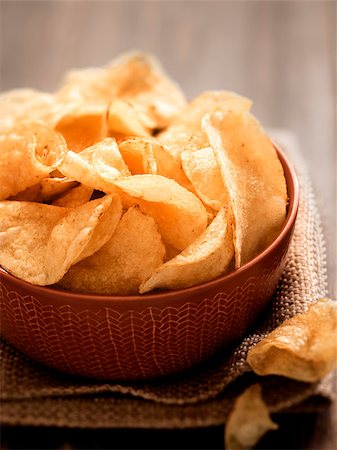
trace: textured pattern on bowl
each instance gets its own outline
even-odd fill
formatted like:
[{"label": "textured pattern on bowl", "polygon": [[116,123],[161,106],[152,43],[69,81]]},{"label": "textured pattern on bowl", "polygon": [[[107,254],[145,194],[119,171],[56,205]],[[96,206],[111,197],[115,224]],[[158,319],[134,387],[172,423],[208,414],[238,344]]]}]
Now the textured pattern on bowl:
[{"label": "textured pattern on bowl", "polygon": [[6,339],[24,353],[47,365],[69,373],[105,379],[120,380],[154,377],[184,370],[211,356],[220,348],[243,335],[270,299],[282,272],[298,209],[298,186],[296,176],[283,154],[278,151],[284,169],[288,187],[289,203],[287,218],[282,230],[273,244],[251,261],[235,272],[195,287],[169,292],[129,297],[99,295],[77,294],[54,289],[35,286],[17,279],[0,269],[0,280],[1,332]]}]

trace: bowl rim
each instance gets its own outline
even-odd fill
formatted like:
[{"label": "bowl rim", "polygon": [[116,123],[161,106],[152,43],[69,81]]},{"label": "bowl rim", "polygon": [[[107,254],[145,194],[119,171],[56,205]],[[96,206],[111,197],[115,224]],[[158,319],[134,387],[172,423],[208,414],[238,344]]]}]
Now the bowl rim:
[{"label": "bowl rim", "polygon": [[[187,293],[192,296],[213,288],[217,285],[237,277],[248,270],[257,263],[266,257],[285,237],[294,225],[299,207],[299,185],[297,176],[294,168],[288,158],[280,148],[274,143],[273,144],[284,171],[288,169],[289,177],[285,174],[288,196],[288,211],[282,228],[273,242],[255,257],[237,269],[229,273],[208,281],[189,287],[168,291],[151,292],[147,294],[121,295],[114,295],[94,293],[85,293],[69,291],[54,287],[34,285],[18,278],[6,271],[0,266],[0,278],[3,277],[16,284],[23,289],[28,290],[35,294],[44,296],[49,295],[55,300],[61,300],[93,302],[97,305],[100,302],[109,302],[113,303],[118,302],[129,303],[127,302],[148,303],[152,301],[175,299],[185,297]],[[292,188],[293,194],[291,199],[289,195],[290,187]]]}]

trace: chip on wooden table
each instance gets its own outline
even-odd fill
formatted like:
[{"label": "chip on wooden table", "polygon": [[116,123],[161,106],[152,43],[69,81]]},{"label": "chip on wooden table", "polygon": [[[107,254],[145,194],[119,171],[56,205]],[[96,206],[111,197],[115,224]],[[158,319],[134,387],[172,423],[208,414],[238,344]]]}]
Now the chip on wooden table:
[{"label": "chip on wooden table", "polygon": [[203,127],[209,139],[219,165],[224,185],[227,189],[235,220],[234,234],[235,256],[236,268],[249,261],[270,244],[278,235],[285,220],[287,203],[287,187],[282,166],[272,142],[264,132],[259,123],[250,113],[229,112],[225,113],[218,112],[204,116]]},{"label": "chip on wooden table", "polygon": [[140,212],[137,207],[131,207],[123,216],[110,240],[95,254],[73,266],[59,283],[61,287],[76,291],[125,295],[138,293],[138,289],[143,280],[151,274],[155,268],[162,264],[165,253],[165,248],[157,227],[153,219]]},{"label": "chip on wooden table", "polygon": [[322,299],[310,305],[307,311],[285,321],[251,349],[248,354],[247,361],[253,370],[259,375],[279,375],[305,382],[316,382],[336,367],[337,341],[337,315],[336,300]]},{"label": "chip on wooden table", "polygon": [[260,384],[254,384],[246,389],[236,400],[227,420],[225,428],[225,446],[226,450],[245,450],[253,448],[264,435],[267,431],[277,429],[278,425],[271,420],[267,406],[264,401],[262,395],[262,390]]},{"label": "chip on wooden table", "polygon": [[189,287],[215,278],[220,275],[225,273],[233,258],[234,254],[234,250],[232,234],[231,215],[225,207],[217,213],[215,218],[202,235],[194,241],[178,255],[172,259],[156,269],[149,279],[142,283],[140,287],[140,293],[144,293],[158,288],[167,289],[177,289]]}]

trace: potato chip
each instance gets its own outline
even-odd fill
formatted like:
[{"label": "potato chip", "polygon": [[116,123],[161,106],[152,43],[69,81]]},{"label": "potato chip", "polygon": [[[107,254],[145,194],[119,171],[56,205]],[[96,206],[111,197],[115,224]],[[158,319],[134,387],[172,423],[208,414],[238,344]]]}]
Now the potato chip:
[{"label": "potato chip", "polygon": [[220,210],[224,205],[229,203],[227,189],[225,189],[222,179],[220,170],[213,151],[212,147],[208,147],[192,152],[187,150],[182,152],[181,156],[182,166],[186,174],[193,186],[199,198],[207,205],[215,210]]},{"label": "potato chip", "polygon": [[245,450],[253,448],[264,435],[267,431],[277,429],[278,425],[271,420],[267,406],[264,401],[262,395],[261,386],[257,383],[246,389],[236,400],[232,410],[227,420],[225,431],[225,448],[228,450]]},{"label": "potato chip", "polygon": [[71,265],[95,252],[109,240],[119,220],[121,213],[121,204],[118,196],[109,196],[90,202],[77,208],[71,209],[37,203],[9,201],[0,201],[0,264],[4,269],[23,280],[38,285],[48,285],[59,281]]},{"label": "potato chip", "polygon": [[115,139],[108,138],[96,145],[92,154],[91,161],[92,165],[95,169],[102,179],[110,181],[116,178],[121,177],[130,176],[130,172],[128,168],[123,159],[118,146]]},{"label": "potato chip", "polygon": [[157,174],[172,179],[182,186],[194,193],[193,187],[186,176],[182,168],[181,163],[179,158],[176,159],[169,151],[154,138],[143,138],[135,137],[123,141],[119,144],[119,148],[124,160],[128,166],[132,174]]},{"label": "potato chip", "polygon": [[64,102],[92,102],[105,103],[117,98],[124,100],[134,107],[138,114],[142,117],[142,121],[145,127],[154,129],[166,127],[173,116],[177,114],[181,107],[185,105],[185,97],[181,91],[164,73],[158,61],[152,56],[140,53],[129,53],[119,57],[107,66],[103,68],[74,71],[69,74],[64,85],[57,94],[57,99]]},{"label": "potato chip", "polygon": [[250,110],[252,103],[250,100],[233,92],[223,91],[206,91],[198,96],[184,107],[176,117],[174,117],[169,127],[159,135],[159,140],[168,147],[174,156],[179,156],[183,150],[195,150],[204,148],[209,146],[207,137],[202,129],[202,118],[208,113],[219,111],[225,112],[230,111],[245,112]]},{"label": "potato chip", "polygon": [[219,112],[206,116],[203,121],[203,126],[207,134],[219,165],[224,184],[227,189],[233,209],[235,224],[234,239],[236,268],[250,260],[269,245],[276,237],[280,231],[286,217],[287,191],[285,179],[282,167],[273,144],[263,131],[258,121],[250,113],[238,113],[234,112],[224,113]]},{"label": "potato chip", "polygon": [[162,264],[165,252],[164,246],[154,220],[140,212],[137,207],[131,207],[124,215],[111,238],[99,251],[90,257],[71,267],[59,284],[63,288],[77,291],[113,294],[137,294],[140,283],[151,274],[155,268]]},{"label": "potato chip", "polygon": [[80,185],[71,189],[60,196],[52,202],[53,205],[58,206],[73,208],[81,205],[89,201],[94,191],[93,189],[86,186],[80,184]]},{"label": "potato chip", "polygon": [[328,299],[322,299],[309,307],[308,311],[287,320],[274,330],[249,351],[247,360],[253,371],[260,375],[279,375],[305,382],[316,382],[336,367],[337,339],[337,317],[336,302]]},{"label": "potato chip", "polygon": [[147,139],[138,137],[134,137],[129,139],[125,140],[119,144],[119,149],[122,156],[130,171],[132,175],[141,174],[157,174],[157,167],[156,162],[154,158],[153,151],[153,146],[157,144],[150,139]]},{"label": "potato chip", "polygon": [[31,89],[16,89],[0,94],[0,131],[3,132],[12,128],[19,122],[28,120],[33,121],[40,121],[49,122],[54,110],[56,107],[56,103],[53,95]]},{"label": "potato chip", "polygon": [[47,178],[43,179],[40,183],[40,201],[47,202],[54,198],[79,185],[78,182],[71,179],[65,177],[61,178],[56,177],[52,178]]},{"label": "potato chip", "polygon": [[38,183],[26,189],[13,196],[8,197],[8,200],[21,201],[37,202],[41,202],[41,183]]},{"label": "potato chip", "polygon": [[[75,208],[78,222],[81,222],[80,211],[83,217],[83,223],[84,223],[89,212],[92,211],[91,216],[87,224],[89,231],[85,230],[83,234],[85,239],[85,234],[89,232],[91,235],[82,251],[74,261],[72,265],[90,256],[98,251],[110,238],[114,232],[121,218],[123,212],[120,197],[117,195],[112,194],[87,203]],[[74,233],[74,238],[72,241],[70,236],[67,238],[69,242],[76,243],[76,240],[83,239],[78,235]],[[56,234],[56,227],[53,231],[54,237],[52,244],[57,250]],[[60,226],[59,235],[62,240],[62,230]],[[92,232],[89,230],[92,222],[93,224]],[[51,249],[52,245],[49,245],[49,249]],[[53,254],[52,250],[49,254]]]},{"label": "potato chip", "polygon": [[128,136],[136,136],[145,137],[151,135],[147,129],[144,125],[141,120],[141,116],[137,112],[134,107],[125,101],[117,98],[112,101],[109,107],[108,114],[108,128],[110,134],[119,136],[123,135]]},{"label": "potato chip", "polygon": [[5,199],[18,193],[36,184],[44,178],[46,178],[50,172],[60,164],[66,154],[67,148],[63,137],[58,133],[44,125],[36,123],[27,123],[18,125],[4,134],[0,135],[0,200]]},{"label": "potato chip", "polygon": [[123,179],[114,180],[114,184],[119,188],[115,191],[121,195],[123,207],[129,207],[134,204],[138,204],[142,212],[154,218],[158,226],[164,241],[176,249],[181,250],[185,248],[201,235],[206,228],[207,224],[207,213],[205,208],[201,202],[196,196],[179,185],[174,181],[158,175],[136,175]]},{"label": "potato chip", "polygon": [[153,155],[157,169],[157,174],[172,179],[185,188],[194,193],[195,193],[195,189],[187,177],[182,167],[181,161],[180,157],[176,157],[171,153],[167,147],[157,143],[152,146],[153,151]]},{"label": "potato chip", "polygon": [[84,104],[80,105],[71,105],[67,107],[63,106],[54,121],[54,128],[63,135],[67,142],[68,148],[73,152],[78,153],[86,148],[91,146],[107,137],[108,133],[107,126],[107,119],[108,105]]},{"label": "potato chip", "polygon": [[109,193],[114,191],[114,187],[113,180],[120,177],[129,175],[128,169],[122,158],[115,140],[112,138],[106,138],[106,139],[85,150],[78,154],[68,151],[59,169],[64,176],[77,180],[88,187]]},{"label": "potato chip", "polygon": [[142,283],[139,292],[144,293],[158,288],[175,289],[185,288],[191,286],[213,279],[220,275],[225,273],[234,255],[234,250],[230,215],[224,207],[218,214],[202,235],[193,242],[181,253],[155,270],[155,271],[148,280]]},{"label": "potato chip", "polygon": [[183,108],[178,115],[172,121],[172,127],[175,125],[182,125],[190,130],[199,131],[202,129],[201,124],[203,117],[208,113],[219,111],[226,112],[230,111],[241,112],[247,112],[251,109],[252,101],[242,96],[230,91],[205,91],[194,99]]}]

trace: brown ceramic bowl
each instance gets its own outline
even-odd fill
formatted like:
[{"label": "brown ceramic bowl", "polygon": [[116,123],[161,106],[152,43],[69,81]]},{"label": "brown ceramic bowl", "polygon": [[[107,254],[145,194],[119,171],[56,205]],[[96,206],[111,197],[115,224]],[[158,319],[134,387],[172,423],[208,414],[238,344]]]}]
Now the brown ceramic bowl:
[{"label": "brown ceramic bowl", "polygon": [[298,183],[294,171],[282,152],[278,150],[278,155],[284,169],[288,189],[289,203],[287,217],[281,232],[273,243],[255,258],[234,272],[194,287],[173,291],[146,295],[118,296],[83,294],[36,286],[20,280],[0,269],[1,309],[1,332],[8,341],[20,350],[36,360],[49,366],[69,373],[109,380],[128,380],[160,376],[184,370],[213,355],[216,351],[244,334],[270,299],[282,272],[298,209],[299,195]]}]

